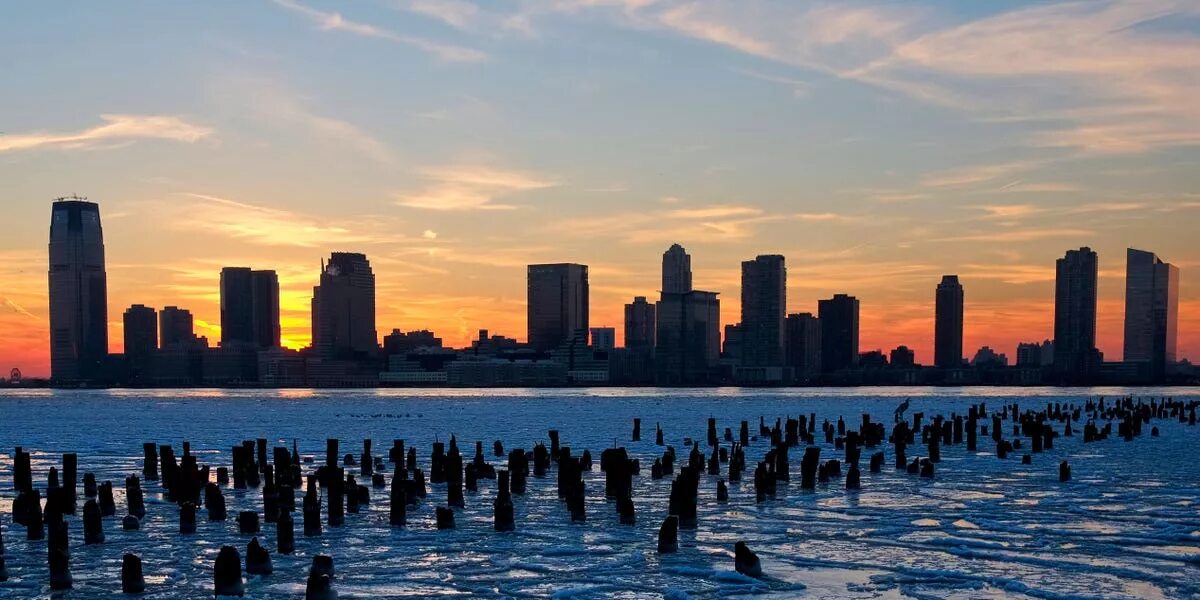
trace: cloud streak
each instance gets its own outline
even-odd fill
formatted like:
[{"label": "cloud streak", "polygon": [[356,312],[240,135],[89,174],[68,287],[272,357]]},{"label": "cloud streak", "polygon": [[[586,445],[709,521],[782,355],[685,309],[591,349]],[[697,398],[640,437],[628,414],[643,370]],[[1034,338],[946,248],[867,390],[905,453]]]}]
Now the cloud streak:
[{"label": "cloud streak", "polygon": [[438,42],[422,37],[401,34],[366,23],[346,19],[339,13],[322,11],[291,0],[272,0],[278,5],[302,15],[322,30],[344,32],[359,36],[380,39],[415,48],[432,55],[445,62],[454,62],[471,63],[487,60],[487,55],[476,49]]},{"label": "cloud streak", "polygon": [[403,207],[437,211],[514,210],[518,205],[499,202],[499,199],[557,186],[557,182],[543,177],[514,171],[479,165],[448,165],[424,168],[422,174],[429,184],[414,192],[397,194],[396,204]]},{"label": "cloud streak", "polygon": [[205,126],[190,123],[177,116],[155,115],[104,114],[100,117],[104,124],[74,132],[39,132],[11,135],[0,134],[0,152],[28,150],[40,148],[79,149],[91,149],[105,142],[127,142],[142,139],[154,139],[193,143],[211,135],[214,130]]},{"label": "cloud streak", "polygon": [[354,232],[348,227],[322,222],[316,218],[285,210],[242,202],[205,194],[193,193],[180,193],[185,202],[175,204],[174,210],[187,215],[187,219],[172,219],[190,230],[198,228],[236,239],[267,246],[290,246],[308,248],[344,243],[372,243],[380,240],[372,236]]}]

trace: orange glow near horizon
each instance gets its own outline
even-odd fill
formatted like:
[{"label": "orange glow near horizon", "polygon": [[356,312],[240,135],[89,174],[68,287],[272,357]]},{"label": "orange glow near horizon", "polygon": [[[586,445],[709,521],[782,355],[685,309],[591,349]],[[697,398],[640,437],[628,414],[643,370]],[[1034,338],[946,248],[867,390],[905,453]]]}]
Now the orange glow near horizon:
[{"label": "orange glow near horizon", "polygon": [[[385,301],[386,295],[380,292],[378,322],[380,340],[392,330],[432,329],[449,347],[468,347],[480,328],[519,339],[525,338],[524,297],[495,298],[463,296],[447,299],[422,300],[408,304]],[[1023,303],[970,302],[970,282],[966,280],[968,298],[965,309],[964,358],[970,359],[977,348],[987,345],[1015,361],[1016,344],[1053,338],[1053,299]],[[861,299],[860,351],[881,350],[885,353],[902,344],[914,350],[918,362],[928,364],[932,359],[933,304],[931,284],[927,301],[889,304]],[[27,306],[10,300],[21,311],[12,308],[0,317],[6,335],[0,347],[0,366],[20,368],[27,377],[47,377],[49,370],[48,335],[45,298],[30,294]],[[302,282],[291,279],[281,293],[281,330],[285,348],[300,349],[310,344],[309,304],[301,290]],[[197,294],[189,304],[165,296],[157,299],[139,295],[137,302],[154,306],[181,305],[195,314],[197,335],[207,336],[214,347],[220,338],[219,307],[215,294]],[[1123,300],[1109,297],[1098,302],[1098,346],[1109,360],[1121,360]],[[116,278],[110,275],[110,353],[122,352],[122,309],[134,301],[128,290],[138,288],[121,280],[120,270]],[[595,291],[596,278],[593,274],[591,325],[615,327],[622,338],[624,299],[609,291]],[[1192,333],[1200,330],[1200,301],[1180,302],[1179,357],[1195,356],[1200,347],[1200,338]],[[738,321],[737,290],[722,295],[722,316],[724,324]],[[797,291],[789,290],[790,312],[815,311],[815,297],[805,306],[797,306]],[[524,283],[519,269],[513,269],[519,287]],[[211,285],[216,288],[218,276],[213,273]],[[380,281],[382,291],[389,287]]]}]

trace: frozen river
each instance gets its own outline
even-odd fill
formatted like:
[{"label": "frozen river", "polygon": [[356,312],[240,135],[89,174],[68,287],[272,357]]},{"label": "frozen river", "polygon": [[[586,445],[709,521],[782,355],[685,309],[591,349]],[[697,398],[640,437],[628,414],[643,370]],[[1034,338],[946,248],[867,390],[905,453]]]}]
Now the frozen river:
[{"label": "frozen river", "polygon": [[[408,528],[389,528],[386,490],[372,490],[372,505],[316,538],[304,538],[297,515],[296,552],[290,556],[275,554],[274,525],[264,523],[261,538],[273,554],[274,575],[247,579],[249,598],[301,598],[312,555],[331,554],[337,569],[335,587],[343,598],[463,596],[616,598],[703,598],[741,594],[817,598],[1175,598],[1200,596],[1200,427],[1159,420],[1160,437],[1145,434],[1128,443],[1115,436],[1084,446],[1079,431],[1022,466],[1021,453],[999,460],[989,437],[980,436],[979,452],[968,453],[962,444],[945,447],[933,481],[892,469],[891,445],[882,474],[867,473],[865,450],[861,491],[847,492],[839,481],[801,492],[798,482],[800,448],[791,453],[793,480],[774,500],[755,504],[752,469],[767,449],[767,440],[752,442],[747,450],[747,478],[731,486],[728,504],[716,503],[716,477],[701,477],[698,529],[680,532],[680,552],[669,556],[656,553],[657,531],[666,513],[670,479],[651,480],[648,467],[663,450],[653,442],[655,423],[662,423],[667,443],[686,459],[685,437],[704,442],[708,417],[715,417],[720,432],[747,419],[756,435],[758,420],[811,414],[856,428],[864,411],[890,426],[894,407],[911,395],[910,413],[965,414],[969,405],[985,401],[990,412],[1017,401],[1023,409],[1129,395],[1200,399],[1200,389],[872,389],[823,390],[649,390],[635,389],[561,390],[169,391],[0,390],[0,516],[9,580],[0,584],[0,598],[48,597],[45,541],[30,542],[11,518],[14,446],[32,452],[34,484],[44,488],[49,467],[61,464],[62,452],[78,452],[80,472],[115,482],[118,517],[105,519],[106,544],[84,546],[79,518],[69,516],[71,565],[76,587],[62,598],[106,598],[120,590],[121,557],[127,551],[142,556],[150,598],[197,598],[211,595],[213,562],[221,545],[235,545],[243,555],[250,536],[238,535],[237,511],[262,509],[259,490],[224,490],[231,518],[209,523],[200,510],[197,535],[178,536],[178,509],[164,500],[157,482],[144,482],[149,513],[140,531],[121,531],[124,476],[141,473],[143,441],[176,446],[187,440],[201,463],[228,467],[232,445],[262,437],[323,462],[326,437],[341,438],[341,453],[360,453],[364,437],[385,457],[395,438],[417,448],[419,463],[427,472],[432,441],[455,434],[468,462],[479,439],[493,465],[492,442],[529,450],[555,428],[576,455],[589,448],[597,464],[587,474],[587,523],[573,523],[555,491],[554,476],[529,480],[528,494],[515,497],[516,532],[497,533],[491,528],[495,481],[481,480],[479,492],[468,492],[453,531],[436,531],[433,507],[445,503],[445,485],[431,485],[428,498],[409,512]],[[619,526],[613,503],[605,501],[599,453],[616,443],[641,460],[642,474],[633,480],[637,525]],[[735,573],[732,555],[737,540],[744,540],[760,556],[766,577],[759,581]],[[817,428],[823,459],[843,457]],[[1069,459],[1074,479],[1059,484],[1058,463]],[[642,418],[642,442],[629,441],[633,418]],[[925,454],[918,441],[908,457]]]}]

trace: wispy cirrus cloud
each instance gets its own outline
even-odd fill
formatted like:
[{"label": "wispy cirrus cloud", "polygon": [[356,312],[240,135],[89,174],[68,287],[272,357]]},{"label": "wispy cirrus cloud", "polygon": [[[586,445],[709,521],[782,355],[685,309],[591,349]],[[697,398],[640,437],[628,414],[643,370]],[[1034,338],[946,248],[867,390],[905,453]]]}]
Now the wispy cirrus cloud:
[{"label": "wispy cirrus cloud", "polygon": [[362,36],[386,40],[419,49],[447,62],[479,62],[487,59],[487,55],[481,51],[471,48],[439,42],[421,37],[402,34],[367,23],[350,20],[335,12],[325,12],[291,0],[272,0],[278,5],[298,13],[304,16],[323,30],[340,31]]},{"label": "wispy cirrus cloud", "polygon": [[405,10],[440,21],[447,25],[457,29],[467,29],[471,27],[481,12],[479,6],[473,3],[462,0],[412,0],[400,2],[400,6]]},{"label": "wispy cirrus cloud", "polygon": [[1040,166],[1039,162],[1027,160],[991,164],[973,165],[941,171],[924,176],[921,180],[921,185],[927,188],[960,188],[989,182]]},{"label": "wispy cirrus cloud", "polygon": [[1091,230],[1079,228],[1030,228],[1026,229],[1011,229],[977,232],[931,240],[939,242],[1021,242],[1048,239],[1067,239],[1094,236],[1095,232]]},{"label": "wispy cirrus cloud", "polygon": [[255,124],[264,124],[291,132],[300,132],[338,143],[382,165],[392,166],[400,162],[397,154],[390,145],[361,126],[345,119],[325,114],[312,106],[315,102],[312,97],[272,78],[234,73],[230,73],[214,79],[213,90],[228,111],[238,113],[249,113],[254,119]]},{"label": "wispy cirrus cloud", "polygon": [[1200,37],[1177,31],[1163,31],[1151,25],[1166,16],[1200,16],[1200,4],[1175,0],[1147,0],[1136,2],[1103,0],[1091,2],[1058,2],[1014,9],[946,28],[932,28],[896,46],[887,56],[846,72],[843,76],[894,89],[921,99],[991,116],[1011,115],[1026,121],[1037,119],[1047,121],[1028,136],[1031,145],[1074,149],[1094,153],[1134,153],[1162,147],[1200,144],[1200,119],[1193,107],[1200,85],[1194,74],[1200,66]]},{"label": "wispy cirrus cloud", "polygon": [[760,207],[747,204],[718,204],[681,207],[685,201],[673,196],[669,196],[659,201],[667,206],[652,210],[621,212],[569,219],[556,223],[553,229],[571,236],[601,236],[616,239],[628,244],[654,244],[702,239],[707,243],[740,241],[752,238],[762,225],[787,221],[818,222],[851,221],[855,217],[829,212],[771,213]]},{"label": "wispy cirrus cloud", "polygon": [[1096,153],[1137,153],[1165,147],[1200,144],[1200,116],[1192,105],[1200,94],[1200,38],[1193,29],[1155,27],[1164,19],[1175,16],[1194,20],[1200,13],[1200,4],[1183,0],[1106,0],[1039,3],[1028,6],[999,5],[1000,10],[966,19],[952,11],[915,3],[873,4],[856,0],[796,2],[693,0],[634,1],[565,0],[514,16],[528,26],[545,14],[617,7],[617,22],[641,31],[662,31],[729,48],[741,53],[795,67],[816,70],[885,89],[927,103],[958,110],[995,123],[1007,120],[1025,124],[1024,143],[1031,146]]},{"label": "wispy cirrus cloud", "polygon": [[317,247],[340,243],[368,243],[382,241],[379,237],[362,232],[364,227],[330,223],[301,213],[204,194],[187,192],[178,194],[184,201],[171,204],[171,209],[188,218],[171,220],[190,230],[197,228],[254,244],[270,246],[292,246],[306,248]]},{"label": "wispy cirrus cloud", "polygon": [[73,132],[36,132],[20,134],[0,134],[0,152],[27,150],[40,148],[77,149],[90,149],[106,142],[111,143],[129,142],[137,140],[154,139],[191,143],[210,136],[213,132],[212,128],[191,123],[177,116],[156,115],[104,114],[100,117],[104,124]]},{"label": "wispy cirrus cloud", "polygon": [[397,194],[396,204],[403,207],[438,211],[505,210],[516,209],[517,205],[498,201],[519,194],[557,186],[558,182],[541,176],[482,165],[445,165],[422,169],[421,173],[429,183],[420,190]]},{"label": "wispy cirrus cloud", "polygon": [[726,205],[718,205],[714,206],[678,209],[669,211],[667,216],[683,219],[709,219],[731,217],[743,217],[760,215],[764,212],[761,208],[750,206]]}]

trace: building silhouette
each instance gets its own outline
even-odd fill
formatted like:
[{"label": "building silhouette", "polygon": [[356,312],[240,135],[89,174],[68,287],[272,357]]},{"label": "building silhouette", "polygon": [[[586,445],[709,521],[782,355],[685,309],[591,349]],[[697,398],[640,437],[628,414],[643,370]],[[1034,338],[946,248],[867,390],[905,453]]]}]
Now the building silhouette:
[{"label": "building silhouette", "polygon": [[279,282],[277,274],[274,270],[257,270],[252,272],[253,324],[253,340],[260,349],[277,348],[281,346],[280,299]]},{"label": "building silhouette", "polygon": [[786,291],[786,275],[785,260],[782,255],[760,255],[753,260],[743,261],[741,265],[741,334],[742,338],[741,365],[756,367],[781,366],[784,362],[785,339]]},{"label": "building silhouette", "polygon": [[589,327],[589,290],[587,266],[573,263],[529,265],[527,269],[527,337],[529,345],[537,351],[551,351],[576,336],[586,338]]},{"label": "building silhouette", "polygon": [[596,350],[611,350],[615,348],[615,328],[611,327],[592,327],[590,330],[590,346]]},{"label": "building silhouette", "polygon": [[1163,262],[1154,253],[1128,248],[1127,254],[1126,291],[1124,327],[1124,362],[1150,363],[1151,374],[1156,379],[1160,379],[1166,375],[1167,370],[1176,360],[1179,270],[1176,266]]},{"label": "building silhouette", "polygon": [[719,301],[717,292],[693,290],[681,293],[663,292],[656,308],[656,319],[657,323],[655,356],[656,382],[665,385],[675,385],[708,382],[719,364],[721,342]]},{"label": "building silhouette", "polygon": [[961,368],[963,361],[964,292],[957,275],[945,275],[937,286],[935,296],[935,366],[944,369]]},{"label": "building silhouette", "polygon": [[323,261],[319,285],[315,287],[312,302],[312,323],[313,347],[318,357],[328,359],[365,358],[374,354],[378,348],[375,311],[375,277],[366,256],[360,253],[333,252],[327,263]]},{"label": "building silhouette", "polygon": [[195,340],[194,325],[194,318],[189,310],[173,306],[168,306],[159,311],[159,325],[160,347],[165,348],[172,345],[189,344]]},{"label": "building silhouette", "polygon": [[971,361],[970,364],[977,368],[1003,368],[1008,366],[1008,359],[1005,354],[996,352],[990,347],[986,345],[978,349]]},{"label": "building silhouette", "polygon": [[158,347],[158,321],[155,309],[139,304],[134,304],[124,312],[123,321],[124,354],[130,377],[134,380],[141,380],[150,368]]},{"label": "building silhouette", "polygon": [[49,297],[51,377],[54,381],[62,383],[94,380],[102,377],[108,353],[106,276],[102,228],[98,205],[78,198],[56,200],[53,205],[49,241]]},{"label": "building silhouette", "polygon": [[818,316],[821,327],[821,364],[823,372],[830,373],[856,367],[859,359],[859,302],[857,298],[844,294],[836,294],[832,298],[820,300],[818,304]]},{"label": "building silhouette", "polygon": [[807,312],[787,315],[785,327],[786,331],[785,359],[786,365],[792,367],[794,378],[801,383],[816,379],[821,374],[821,324],[818,318]]},{"label": "building silhouette", "polygon": [[1077,250],[1069,250],[1065,256],[1056,261],[1054,369],[1064,381],[1080,383],[1090,380],[1095,374],[1102,359],[1096,347],[1096,323],[1098,256],[1091,248],[1084,247]]},{"label": "building silhouette", "polygon": [[911,349],[904,345],[900,345],[890,351],[889,356],[889,363],[894,368],[912,368],[916,366],[915,359],[915,352]]},{"label": "building silhouette", "polygon": [[656,307],[648,302],[645,296],[636,296],[632,303],[625,304],[624,347],[630,349],[651,349],[655,346],[656,320]]},{"label": "building silhouette", "polygon": [[275,348],[280,346],[279,300],[279,284],[276,272],[268,270],[253,270],[247,267],[226,267],[221,270],[220,283],[221,323],[221,345],[242,344],[253,345],[261,349]]},{"label": "building silhouette", "polygon": [[729,364],[736,366],[742,364],[744,338],[742,325],[739,323],[735,324],[725,324],[721,352],[721,358],[728,360]]},{"label": "building silhouette", "polygon": [[684,248],[678,244],[674,244],[663,254],[662,265],[662,293],[684,293],[692,290],[691,258]]}]

